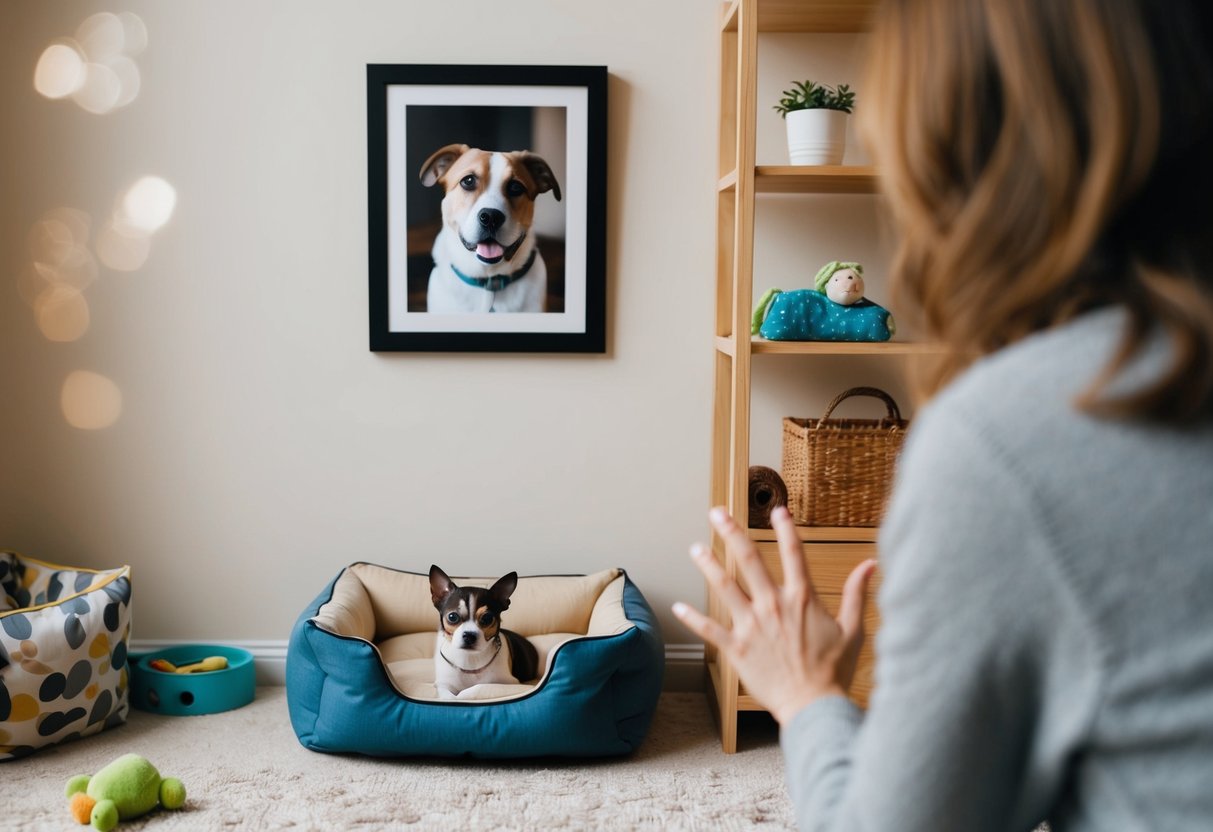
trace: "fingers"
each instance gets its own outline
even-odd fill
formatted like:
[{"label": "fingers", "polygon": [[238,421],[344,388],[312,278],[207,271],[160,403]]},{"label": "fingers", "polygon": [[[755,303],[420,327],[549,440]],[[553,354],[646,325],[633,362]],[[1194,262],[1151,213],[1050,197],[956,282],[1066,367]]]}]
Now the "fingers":
[{"label": "fingers", "polygon": [[867,585],[877,565],[875,559],[868,559],[854,568],[847,579],[843,588],[837,620],[845,636],[849,639],[862,631],[863,614],[865,606]]},{"label": "fingers", "polygon": [[807,592],[807,597],[815,599],[815,592],[806,568],[805,561],[804,548],[789,511],[781,506],[771,512],[770,518],[776,533],[783,571],[784,589],[794,593]]},{"label": "fingers", "polygon": [[730,610],[735,619],[750,608],[750,599],[736,582],[727,573],[708,548],[699,543],[691,547],[692,560],[704,576],[710,587],[714,589]]},{"label": "fingers", "polygon": [[677,618],[690,630],[706,642],[710,643],[727,653],[731,651],[732,645],[732,635],[730,631],[717,622],[684,603],[679,602],[673,605],[672,609]]},{"label": "fingers", "polygon": [[750,596],[755,602],[767,607],[773,607],[775,603],[776,588],[758,553],[757,549],[747,532],[728,513],[724,507],[713,507],[709,513],[709,520],[714,529],[734,555],[748,587]]}]

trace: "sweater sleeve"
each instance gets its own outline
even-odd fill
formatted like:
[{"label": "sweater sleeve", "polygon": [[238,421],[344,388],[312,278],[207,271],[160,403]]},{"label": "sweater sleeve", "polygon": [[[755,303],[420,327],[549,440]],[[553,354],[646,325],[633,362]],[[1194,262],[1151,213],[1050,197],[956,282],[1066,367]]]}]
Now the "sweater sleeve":
[{"label": "sweater sleeve", "polygon": [[879,540],[884,581],[879,597],[883,624],[878,636],[875,688],[867,716],[839,696],[817,700],[795,716],[781,735],[790,793],[801,830],[865,831],[1028,830],[1045,818],[1063,786],[1067,761],[1088,729],[1097,687],[1090,630],[1050,554],[1048,531],[1024,478],[968,418],[939,403],[921,413],[903,454],[894,495]]}]

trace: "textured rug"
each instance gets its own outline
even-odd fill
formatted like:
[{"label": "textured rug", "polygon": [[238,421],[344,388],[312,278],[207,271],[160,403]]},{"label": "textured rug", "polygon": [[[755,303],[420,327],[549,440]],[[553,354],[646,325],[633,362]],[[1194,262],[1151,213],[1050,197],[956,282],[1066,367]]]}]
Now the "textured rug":
[{"label": "textured rug", "polygon": [[132,710],[127,725],[0,765],[0,827],[9,830],[75,830],[62,789],[71,775],[94,772],[119,755],[133,751],[150,759],[164,776],[179,777],[187,788],[187,803],[181,812],[162,811],[119,825],[119,830],[327,830],[431,829],[536,830],[565,829],[693,830],[794,829],[774,723],[764,715],[744,715],[739,753],[724,756],[703,695],[683,693],[663,694],[649,738],[634,756],[606,761],[545,760],[513,763],[423,760],[391,761],[313,753],[299,746],[289,724],[284,687],[258,688],[255,702],[237,710],[211,716],[168,717]]}]

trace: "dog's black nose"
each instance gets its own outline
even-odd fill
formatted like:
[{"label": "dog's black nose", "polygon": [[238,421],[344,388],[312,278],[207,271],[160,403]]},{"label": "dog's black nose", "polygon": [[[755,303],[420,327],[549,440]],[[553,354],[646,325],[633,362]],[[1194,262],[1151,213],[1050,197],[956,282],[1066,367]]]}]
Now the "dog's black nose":
[{"label": "dog's black nose", "polygon": [[464,646],[471,646],[475,644],[477,640],[477,636],[474,632],[465,632],[461,634]]},{"label": "dog's black nose", "polygon": [[478,215],[478,221],[483,228],[490,232],[495,232],[505,222],[505,214],[500,210],[486,208],[481,210]]}]

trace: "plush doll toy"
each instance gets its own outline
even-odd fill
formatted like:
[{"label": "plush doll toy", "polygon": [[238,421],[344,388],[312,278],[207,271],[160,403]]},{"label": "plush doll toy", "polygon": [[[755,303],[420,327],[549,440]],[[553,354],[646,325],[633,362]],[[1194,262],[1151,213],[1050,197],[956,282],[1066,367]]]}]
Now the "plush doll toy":
[{"label": "plush doll toy", "polygon": [[185,801],[185,788],[179,780],[172,778],[163,778],[149,761],[137,754],[126,754],[110,763],[93,776],[79,775],[70,779],[65,789],[73,816],[81,824],[90,824],[100,832],[110,832],[120,821],[138,817],[159,806],[173,810],[181,808]]},{"label": "plush doll toy", "polygon": [[820,269],[814,280],[814,288],[787,292],[777,289],[768,290],[761,298],[753,313],[751,332],[771,340],[840,341],[887,341],[895,332],[895,323],[888,311],[863,297],[864,286],[862,265],[852,262],[832,261]]}]

